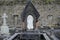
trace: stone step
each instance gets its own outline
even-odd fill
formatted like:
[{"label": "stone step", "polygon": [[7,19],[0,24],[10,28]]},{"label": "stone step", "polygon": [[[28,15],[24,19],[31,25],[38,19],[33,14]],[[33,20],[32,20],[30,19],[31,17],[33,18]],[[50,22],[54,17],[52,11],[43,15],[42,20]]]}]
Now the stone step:
[{"label": "stone step", "polygon": [[23,39],[27,40],[31,40],[29,39],[34,40],[36,39],[37,40],[43,39],[41,40],[50,40],[50,39],[47,35],[46,33],[35,33],[29,32],[31,33],[23,32],[21,33],[16,33],[8,39],[11,40],[16,39],[25,40]]}]

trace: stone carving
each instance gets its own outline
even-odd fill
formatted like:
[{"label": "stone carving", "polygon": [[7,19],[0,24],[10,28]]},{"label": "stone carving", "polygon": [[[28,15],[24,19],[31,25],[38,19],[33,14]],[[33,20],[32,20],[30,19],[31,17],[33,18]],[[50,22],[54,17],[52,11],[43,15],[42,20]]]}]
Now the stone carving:
[{"label": "stone carving", "polygon": [[2,17],[3,19],[3,25],[1,27],[1,34],[7,34],[8,36],[9,32],[9,28],[8,27],[10,26],[7,26],[6,19],[8,17],[5,12]]},{"label": "stone carving", "polygon": [[30,14],[27,18],[27,28],[29,29],[33,29],[33,18]]}]

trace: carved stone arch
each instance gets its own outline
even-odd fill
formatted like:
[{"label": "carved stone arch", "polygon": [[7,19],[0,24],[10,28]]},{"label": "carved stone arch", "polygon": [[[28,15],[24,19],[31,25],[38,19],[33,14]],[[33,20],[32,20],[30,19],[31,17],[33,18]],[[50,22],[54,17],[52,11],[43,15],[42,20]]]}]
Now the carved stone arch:
[{"label": "carved stone arch", "polygon": [[34,30],[36,27],[36,23],[38,20],[39,16],[40,16],[38,12],[34,6],[31,2],[32,1],[29,1],[26,6],[21,15],[22,21],[23,22],[25,23],[25,29],[27,26],[27,19],[28,15],[32,15],[34,19],[34,22],[33,20],[34,24]]},{"label": "carved stone arch", "polygon": [[34,19],[32,15],[28,15],[27,18],[27,29],[30,30],[34,28],[34,24],[33,26],[34,23],[33,20],[34,22]]},{"label": "carved stone arch", "polygon": [[33,27],[34,30],[36,27],[36,18],[34,14],[29,14],[27,15],[26,16],[24,21],[26,30],[27,28],[27,17],[30,15],[32,15],[34,19],[33,22],[34,29]]}]

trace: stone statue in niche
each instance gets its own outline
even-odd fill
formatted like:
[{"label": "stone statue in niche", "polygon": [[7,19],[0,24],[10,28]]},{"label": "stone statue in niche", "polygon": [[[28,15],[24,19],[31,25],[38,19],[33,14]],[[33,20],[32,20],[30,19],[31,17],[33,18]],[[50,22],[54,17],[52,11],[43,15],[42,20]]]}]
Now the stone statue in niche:
[{"label": "stone statue in niche", "polygon": [[37,21],[38,23],[38,19],[40,15],[32,3],[29,1],[22,13],[21,15],[22,21],[23,23],[24,21],[24,26],[23,26],[27,31],[27,29],[31,29],[35,30],[37,28],[36,25]]},{"label": "stone statue in niche", "polygon": [[31,15],[30,14],[27,18],[27,28],[29,29],[33,29],[33,16]]}]

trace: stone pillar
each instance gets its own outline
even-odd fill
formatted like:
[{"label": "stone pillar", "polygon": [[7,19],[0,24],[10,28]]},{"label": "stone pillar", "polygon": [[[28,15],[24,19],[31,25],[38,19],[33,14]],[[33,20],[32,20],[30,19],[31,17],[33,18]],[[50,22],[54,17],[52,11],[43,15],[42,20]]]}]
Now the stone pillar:
[{"label": "stone pillar", "polygon": [[14,24],[15,28],[19,25],[17,24],[18,22],[18,15],[17,14],[13,14],[14,20]]},{"label": "stone pillar", "polygon": [[37,30],[40,26],[39,20],[36,24],[36,28]]},{"label": "stone pillar", "polygon": [[48,17],[48,23],[50,28],[52,28],[52,23],[53,25],[52,21],[53,23],[53,15],[48,15],[47,19]]},{"label": "stone pillar", "polygon": [[22,22],[22,30],[25,30],[25,24],[26,23]]}]

